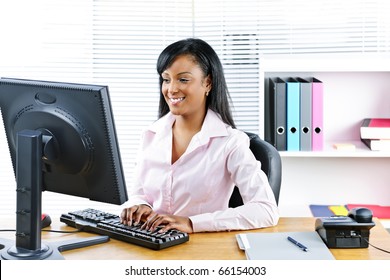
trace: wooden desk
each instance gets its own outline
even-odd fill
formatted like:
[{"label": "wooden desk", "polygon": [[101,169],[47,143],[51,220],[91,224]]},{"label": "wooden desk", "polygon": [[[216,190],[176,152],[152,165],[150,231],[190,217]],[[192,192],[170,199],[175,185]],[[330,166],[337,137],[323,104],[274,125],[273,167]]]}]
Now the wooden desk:
[{"label": "wooden desk", "polygon": [[[84,259],[90,260],[95,259],[107,260],[114,259],[163,260],[241,260],[246,259],[244,252],[239,249],[236,240],[235,235],[244,231],[233,231],[231,232],[197,233],[190,235],[190,241],[183,244],[157,251],[152,250],[113,239],[106,243],[78,249],[61,252],[66,259],[73,259],[77,260]],[[390,254],[381,251],[369,246],[368,248],[360,249],[330,249],[336,259],[345,260],[353,260],[358,259],[369,260],[373,259],[380,260],[390,260]],[[289,218],[281,218],[277,226],[270,228],[248,231],[246,232],[274,232],[297,231],[310,231],[314,230],[314,226],[315,218],[308,217],[302,218]],[[390,234],[384,229],[379,220],[375,219],[376,226],[371,229],[370,234],[370,243],[386,250],[390,250]],[[71,234],[45,232],[42,235],[43,242],[54,242],[57,240],[72,239],[82,237],[95,236],[86,232]],[[75,230],[58,221],[59,219],[55,219],[50,229]],[[13,238],[14,234],[0,233],[0,237],[5,238]],[[0,228],[6,228],[3,224]]]}]

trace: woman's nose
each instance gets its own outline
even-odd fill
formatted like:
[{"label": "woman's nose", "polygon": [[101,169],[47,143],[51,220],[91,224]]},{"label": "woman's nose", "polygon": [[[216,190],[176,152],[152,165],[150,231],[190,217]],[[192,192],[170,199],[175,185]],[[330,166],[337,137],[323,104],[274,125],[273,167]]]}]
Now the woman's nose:
[{"label": "woman's nose", "polygon": [[178,86],[176,82],[172,81],[169,83],[168,92],[171,93],[176,93],[178,90]]}]

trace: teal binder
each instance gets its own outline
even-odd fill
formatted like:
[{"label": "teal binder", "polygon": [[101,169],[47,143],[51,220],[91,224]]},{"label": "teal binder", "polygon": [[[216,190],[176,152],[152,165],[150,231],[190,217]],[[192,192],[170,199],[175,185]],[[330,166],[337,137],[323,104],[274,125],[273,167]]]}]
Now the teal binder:
[{"label": "teal binder", "polygon": [[288,78],[287,81],[286,93],[287,95],[287,151],[300,151],[300,83],[294,78]]}]

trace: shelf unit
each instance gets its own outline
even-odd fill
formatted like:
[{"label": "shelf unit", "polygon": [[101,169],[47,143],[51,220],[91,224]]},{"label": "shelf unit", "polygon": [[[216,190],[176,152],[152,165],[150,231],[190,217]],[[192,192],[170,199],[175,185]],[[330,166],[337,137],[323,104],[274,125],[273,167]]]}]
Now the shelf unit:
[{"label": "shelf unit", "polygon": [[[283,168],[282,188],[280,198],[280,208],[282,216],[311,216],[309,204],[341,204],[354,203],[390,205],[390,152],[379,152],[369,150],[360,140],[360,125],[363,119],[369,117],[390,117],[390,57],[375,55],[333,55],[329,56],[307,55],[292,58],[288,56],[268,56],[260,59],[260,121],[259,134],[264,138],[264,94],[268,87],[267,78],[272,77],[316,77],[324,83],[324,151],[308,152],[300,152],[284,151],[280,152],[282,158]],[[355,145],[356,149],[352,151],[337,150],[332,146],[337,143],[349,143]]]}]

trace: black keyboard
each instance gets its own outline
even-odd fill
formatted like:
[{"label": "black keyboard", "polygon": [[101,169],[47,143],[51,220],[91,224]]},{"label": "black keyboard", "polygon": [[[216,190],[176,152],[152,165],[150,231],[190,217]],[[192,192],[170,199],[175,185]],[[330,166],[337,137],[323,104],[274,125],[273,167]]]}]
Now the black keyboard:
[{"label": "black keyboard", "polygon": [[132,226],[128,226],[120,223],[120,216],[93,209],[84,209],[86,210],[75,211],[64,214],[61,215],[60,220],[70,226],[79,229],[83,231],[95,233],[101,235],[106,235],[114,239],[142,246],[151,249],[158,250],[183,243],[189,240],[188,234],[177,230],[170,230],[165,233],[158,233],[159,228],[153,232],[148,231],[140,228],[142,225]]}]

